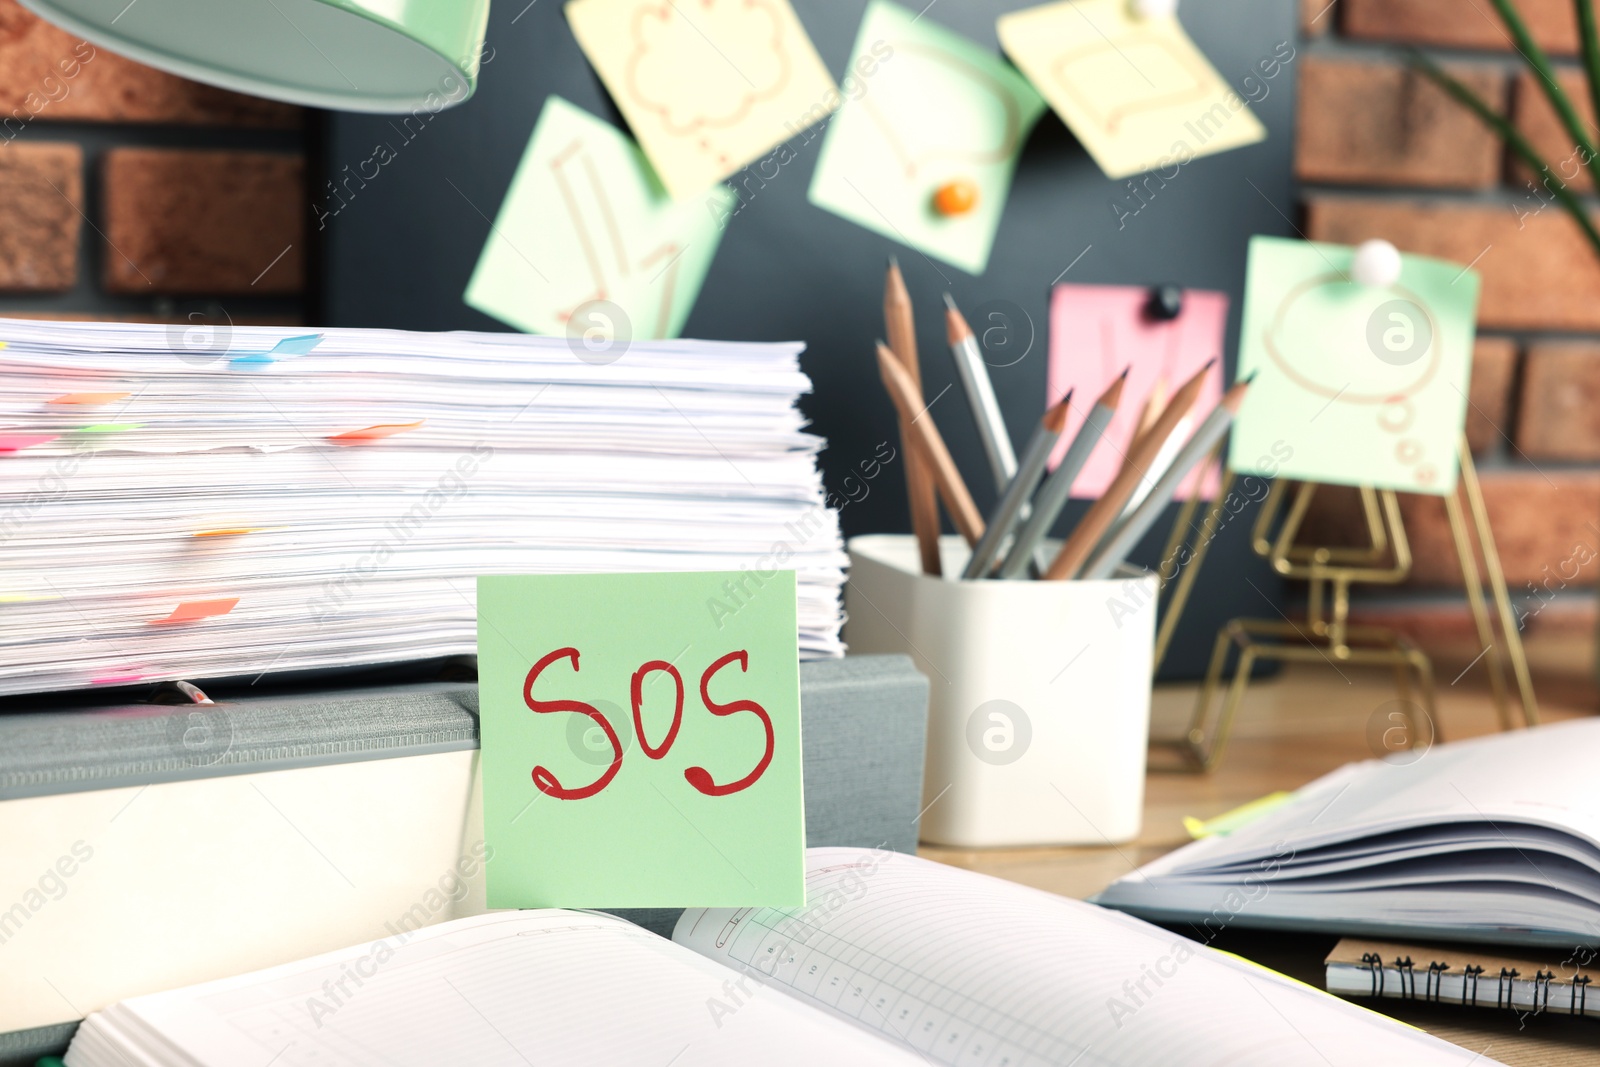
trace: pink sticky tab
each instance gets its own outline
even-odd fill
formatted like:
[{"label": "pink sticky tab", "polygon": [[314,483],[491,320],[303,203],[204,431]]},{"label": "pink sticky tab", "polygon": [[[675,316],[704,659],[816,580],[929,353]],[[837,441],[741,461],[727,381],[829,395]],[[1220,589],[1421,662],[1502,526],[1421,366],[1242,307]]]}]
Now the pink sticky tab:
[{"label": "pink sticky tab", "polygon": [[194,621],[228,614],[239,603],[239,598],[225,598],[181,603],[170,615],[162,619],[152,620],[152,624],[168,624]]},{"label": "pink sticky tab", "polygon": [[423,425],[424,419],[415,422],[403,424],[382,424],[329,436],[329,440],[340,443],[349,443],[381,439],[418,428]]},{"label": "pink sticky tab", "polygon": [[137,673],[122,673],[103,676],[91,679],[90,686],[112,686],[133,684],[138,682],[147,676]]},{"label": "pink sticky tab", "polygon": [[11,453],[51,442],[57,439],[57,435],[5,434],[0,434],[0,453]]},{"label": "pink sticky tab", "polygon": [[[1051,463],[1058,462],[1099,396],[1125,368],[1129,368],[1128,381],[1111,424],[1072,488],[1073,498],[1099,498],[1113,481],[1129,448],[1146,401],[1159,378],[1166,380],[1168,396],[1213,358],[1219,359],[1190,413],[1201,419],[1220,400],[1223,390],[1222,350],[1228,305],[1226,293],[1184,289],[1181,315],[1169,322],[1150,321],[1142,312],[1150,296],[1146,287],[1059,284],[1052,294],[1047,401],[1055,402],[1073,388],[1074,398],[1068,423]],[[1214,465],[1207,465],[1200,491],[1205,498],[1215,498],[1220,484]],[[1199,469],[1182,483],[1176,496],[1186,499],[1195,495]]]}]

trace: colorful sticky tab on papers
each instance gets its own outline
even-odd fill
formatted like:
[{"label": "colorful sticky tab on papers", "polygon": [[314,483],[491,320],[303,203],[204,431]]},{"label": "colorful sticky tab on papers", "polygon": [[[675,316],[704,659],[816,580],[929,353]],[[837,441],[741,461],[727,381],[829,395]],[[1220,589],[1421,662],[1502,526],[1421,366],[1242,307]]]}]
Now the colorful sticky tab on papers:
[{"label": "colorful sticky tab on papers", "polygon": [[1186,831],[1196,840],[1213,836],[1225,836],[1269,814],[1295,798],[1296,794],[1290,791],[1277,791],[1254,800],[1208,820],[1202,820],[1192,816],[1185,816],[1182,821]]},{"label": "colorful sticky tab on papers", "polygon": [[574,0],[565,7],[572,29],[669,193],[680,200],[700,193],[826,116],[838,105],[841,96],[787,0]]},{"label": "colorful sticky tab on papers", "polygon": [[192,536],[196,538],[217,538],[238,536],[261,531],[265,528],[243,527],[233,527],[199,531],[194,532]]},{"label": "colorful sticky tab on papers", "polygon": [[419,420],[410,423],[394,424],[381,424],[328,436],[328,440],[339,443],[354,443],[380,439],[413,430],[422,426],[426,420]]},{"label": "colorful sticky tab on papers", "polygon": [[495,859],[487,869],[488,907],[798,906],[804,903],[804,837],[794,571],[778,571],[753,586],[748,573],[691,573],[483,576],[477,588],[484,826]]},{"label": "colorful sticky tab on papers", "polygon": [[1129,0],[1066,0],[1001,16],[997,27],[1003,49],[1045,97],[1100,167],[1110,178],[1121,178],[1159,168],[1173,168],[1192,159],[1259,142],[1267,132],[1240,95],[1226,83],[1190,39],[1175,16],[1140,17]]},{"label": "colorful sticky tab on papers", "polygon": [[126,392],[81,392],[61,395],[46,402],[52,405],[69,405],[94,406],[108,404],[128,397],[132,394]]},{"label": "colorful sticky tab on papers", "polygon": [[0,453],[11,453],[45,444],[58,439],[58,435],[22,434],[0,434]]},{"label": "colorful sticky tab on papers", "polygon": [[233,358],[229,363],[237,365],[268,364],[275,362],[282,358],[307,354],[316,348],[323,340],[324,334],[310,334],[285,338],[277,342],[272,349],[260,352],[248,353]]},{"label": "colorful sticky tab on papers", "polygon": [[169,624],[195,621],[228,614],[239,603],[239,598],[221,598],[217,599],[182,602],[166,617],[160,619],[152,620],[152,624]]},{"label": "colorful sticky tab on papers", "polygon": [[[1126,367],[1129,373],[1121,403],[1104,436],[1073,485],[1073,497],[1100,498],[1115,478],[1136,432],[1145,401],[1161,381],[1169,394],[1223,351],[1228,299],[1222,292],[1184,290],[1181,315],[1170,321],[1156,321],[1144,314],[1150,291],[1145,287],[1061,284],[1053,288],[1050,315],[1048,396],[1059,399],[1072,389],[1074,398],[1068,422],[1054,458],[1057,462],[1089,413],[1096,399]],[[1203,497],[1214,498],[1219,484],[1215,464],[1191,474],[1180,486],[1178,497],[1188,499],[1199,484]],[[1202,413],[1211,410],[1222,396],[1223,373],[1220,361],[1207,378],[1193,410]]]},{"label": "colorful sticky tab on papers", "polygon": [[84,433],[100,433],[100,434],[125,432],[142,427],[143,423],[99,423],[78,428],[77,432]]},{"label": "colorful sticky tab on papers", "polygon": [[[866,10],[849,63],[861,90],[846,101],[828,127],[809,194],[811,203],[977,275],[985,270],[1021,146],[1046,106],[1037,93],[1003,60],[933,21],[885,0],[873,0]],[[962,211],[946,215],[935,202],[952,183],[963,183]]]},{"label": "colorful sticky tab on papers", "polygon": [[1398,283],[1383,287],[1357,284],[1350,276],[1353,248],[1257,235],[1250,243],[1237,375],[1257,374],[1232,429],[1230,467],[1241,473],[1441,495],[1454,491],[1458,467],[1457,446],[1465,422],[1480,277],[1467,267],[1422,256],[1404,255]]},{"label": "colorful sticky tab on papers", "polygon": [[465,293],[466,304],[524,331],[581,338],[595,359],[608,361],[624,351],[628,338],[673,338],[680,332],[698,294],[736,197],[721,185],[700,198],[674,203],[661,188],[637,146],[613,127],[553,95],[546,102]]}]

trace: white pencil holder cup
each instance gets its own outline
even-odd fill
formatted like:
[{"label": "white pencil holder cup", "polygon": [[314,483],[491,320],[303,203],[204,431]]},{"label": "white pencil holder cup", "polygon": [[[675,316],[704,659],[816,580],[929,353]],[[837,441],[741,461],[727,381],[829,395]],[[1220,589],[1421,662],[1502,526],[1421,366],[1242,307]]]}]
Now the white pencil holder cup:
[{"label": "white pencil holder cup", "polygon": [[[923,575],[916,540],[906,535],[868,535],[850,540],[851,573],[846,590],[846,638],[851,654],[905,653],[930,680],[929,725],[920,834],[924,842],[961,847],[1036,845],[1102,845],[1133,840],[1142,826],[1157,588],[1154,576],[1098,581],[961,580]],[[944,574],[959,576],[969,552],[959,537],[945,537],[940,544]]]}]

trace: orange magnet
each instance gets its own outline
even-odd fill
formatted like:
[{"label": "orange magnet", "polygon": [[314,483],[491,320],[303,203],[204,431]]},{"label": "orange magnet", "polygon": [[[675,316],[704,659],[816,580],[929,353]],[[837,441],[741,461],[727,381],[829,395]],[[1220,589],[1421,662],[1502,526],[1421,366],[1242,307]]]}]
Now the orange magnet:
[{"label": "orange magnet", "polygon": [[979,190],[976,183],[968,179],[958,179],[947,183],[937,189],[933,198],[933,206],[938,213],[945,216],[954,216],[966,214],[975,208],[979,199]]}]

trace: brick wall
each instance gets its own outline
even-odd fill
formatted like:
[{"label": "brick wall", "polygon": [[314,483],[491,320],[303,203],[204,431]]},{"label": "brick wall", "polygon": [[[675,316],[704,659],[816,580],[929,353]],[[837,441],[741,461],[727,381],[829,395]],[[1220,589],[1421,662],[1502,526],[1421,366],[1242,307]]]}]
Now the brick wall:
[{"label": "brick wall", "polygon": [[[1474,264],[1484,277],[1467,428],[1512,592],[1531,616],[1593,622],[1593,587],[1600,573],[1600,261],[1571,222],[1478,120],[1405,65],[1396,45],[1420,44],[1516,124],[1554,166],[1574,155],[1561,126],[1529,75],[1488,2],[1474,0],[1302,0],[1302,23],[1308,46],[1299,70],[1296,158],[1306,237],[1348,243],[1382,236],[1402,249]],[[1413,496],[1403,503],[1416,563],[1408,591],[1367,597],[1365,612],[1407,617],[1423,630],[1453,627],[1465,613],[1458,560],[1440,499]],[[1594,121],[1574,56],[1577,41],[1571,0],[1517,0],[1534,35],[1551,52],[1581,109]],[[1355,526],[1352,494],[1326,491],[1316,510],[1317,534],[1331,541],[1350,540]],[[1566,610],[1544,613],[1546,600]]]},{"label": "brick wall", "polygon": [[311,312],[307,286],[306,115],[298,108],[228,92],[168,75],[88,44],[40,20],[10,0],[0,0],[0,314],[190,322],[193,315],[239,323],[302,322]]}]

